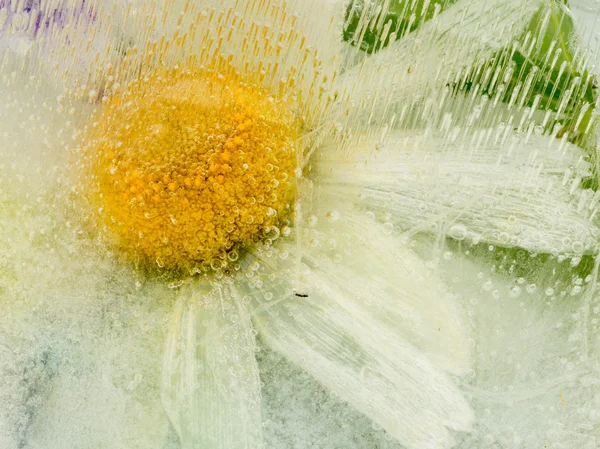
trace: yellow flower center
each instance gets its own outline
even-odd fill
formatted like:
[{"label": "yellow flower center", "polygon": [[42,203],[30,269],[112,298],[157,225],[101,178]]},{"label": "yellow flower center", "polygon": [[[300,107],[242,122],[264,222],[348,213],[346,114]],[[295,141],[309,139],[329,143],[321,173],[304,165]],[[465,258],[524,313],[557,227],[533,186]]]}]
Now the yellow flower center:
[{"label": "yellow flower center", "polygon": [[228,255],[234,261],[236,246],[256,240],[279,224],[289,210],[294,191],[293,179],[296,166],[296,151],[294,145],[300,126],[288,103],[253,85],[244,84],[238,77],[206,71],[188,72],[178,70],[158,72],[128,87],[126,93],[111,100],[92,127],[86,146],[94,181],[92,191],[105,232],[130,259],[173,269],[219,263]]}]

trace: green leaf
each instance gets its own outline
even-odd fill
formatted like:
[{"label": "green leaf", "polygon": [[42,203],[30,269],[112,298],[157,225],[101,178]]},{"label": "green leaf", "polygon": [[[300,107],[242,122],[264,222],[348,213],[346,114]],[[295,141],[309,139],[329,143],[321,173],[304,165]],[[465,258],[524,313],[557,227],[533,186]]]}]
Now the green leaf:
[{"label": "green leaf", "polygon": [[531,20],[526,30],[515,41],[513,47],[503,49],[487,62],[487,68],[500,71],[504,83],[483,79],[483,70],[479,67],[474,67],[463,86],[458,86],[458,90],[463,89],[468,92],[473,85],[480,84],[480,91],[490,96],[496,95],[502,83],[503,93],[500,101],[520,107],[532,107],[538,110],[555,112],[546,124],[547,130],[552,130],[557,123],[562,128],[557,137],[569,131],[569,140],[576,141],[580,140],[589,120],[595,99],[595,95],[593,81],[585,67],[585,60],[572,44],[575,33],[574,23],[566,7],[566,2],[553,0],[541,7]]},{"label": "green leaf", "polygon": [[372,53],[380,50],[390,44],[394,40],[414,30],[440,13],[458,0],[445,0],[441,1],[419,0],[415,2],[396,0],[379,0],[372,2],[360,0],[351,0],[348,5],[346,11],[344,31],[343,35],[344,40],[368,53]]},{"label": "green leaf", "polygon": [[[568,2],[564,0],[549,0],[532,18],[527,28],[517,40],[515,47],[503,49],[493,57],[487,66],[502,67],[503,74],[510,73],[510,79],[504,86],[504,95],[500,100],[508,104],[516,88],[521,89],[528,81],[532,82],[520,107],[535,107],[539,109],[556,111],[560,115],[564,131],[569,130],[575,135],[575,124],[581,135],[591,116],[590,106],[582,119],[578,120],[582,108],[586,103],[593,106],[595,99],[593,83],[589,73],[584,67],[584,60],[572,47],[575,25],[568,11]],[[438,3],[427,0],[408,1],[392,0],[379,0],[372,2],[361,0],[353,0],[347,6],[344,40],[368,53],[379,51],[391,42],[411,32],[452,5],[457,0],[448,0]],[[469,91],[474,84],[481,82],[482,70],[474,66],[472,73],[457,89]],[[490,81],[481,87],[481,93],[491,95],[498,86]],[[578,78],[580,83],[573,83]]]},{"label": "green leaf", "polygon": [[532,19],[528,28],[522,37],[523,42],[529,33],[531,37],[537,37],[538,43],[528,48],[522,48],[515,52],[514,59],[517,63],[520,73],[527,73],[534,67],[540,68],[547,77],[539,77],[534,90],[542,94],[541,108],[556,110],[560,107],[559,102],[566,90],[570,88],[570,82],[578,77],[582,79],[582,87],[580,91],[578,100],[590,103],[594,101],[591,83],[585,81],[590,79],[587,70],[580,71],[579,67],[583,61],[577,59],[571,44],[575,34],[575,28],[573,20],[565,7],[568,2],[553,2],[549,7],[542,8]]}]

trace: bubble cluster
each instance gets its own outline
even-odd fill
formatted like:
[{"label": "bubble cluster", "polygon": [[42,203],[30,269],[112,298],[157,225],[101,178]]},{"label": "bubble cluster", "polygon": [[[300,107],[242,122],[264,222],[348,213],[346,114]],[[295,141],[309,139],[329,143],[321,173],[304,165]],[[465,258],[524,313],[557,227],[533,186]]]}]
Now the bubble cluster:
[{"label": "bubble cluster", "polygon": [[252,241],[277,224],[288,209],[294,190],[292,175],[296,167],[295,140],[300,130],[300,123],[285,100],[275,98],[256,86],[246,84],[232,76],[206,71],[191,72],[173,70],[157,72],[130,86],[124,94],[111,99],[92,124],[86,144],[90,197],[106,238],[117,245],[130,259],[140,263],[146,262],[171,269],[178,269],[210,263],[213,258],[223,257],[237,245]]}]

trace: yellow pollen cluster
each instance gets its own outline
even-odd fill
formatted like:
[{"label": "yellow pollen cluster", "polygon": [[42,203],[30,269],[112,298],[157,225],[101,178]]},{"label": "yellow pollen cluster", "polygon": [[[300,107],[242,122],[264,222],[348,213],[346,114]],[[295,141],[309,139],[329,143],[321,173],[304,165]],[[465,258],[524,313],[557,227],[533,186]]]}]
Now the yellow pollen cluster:
[{"label": "yellow pollen cluster", "polygon": [[112,99],[92,128],[86,146],[93,181],[92,196],[97,205],[103,227],[123,252],[133,260],[176,270],[214,262],[239,245],[255,240],[278,223],[286,212],[292,199],[296,154],[294,143],[299,131],[299,124],[288,104],[253,85],[247,85],[235,77],[209,72],[160,71],[129,87],[124,95]]}]

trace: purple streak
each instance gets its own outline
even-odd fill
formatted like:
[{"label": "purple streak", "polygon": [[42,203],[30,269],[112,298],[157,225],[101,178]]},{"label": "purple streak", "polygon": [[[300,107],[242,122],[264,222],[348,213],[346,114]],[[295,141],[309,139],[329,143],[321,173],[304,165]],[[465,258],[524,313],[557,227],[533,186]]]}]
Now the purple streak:
[{"label": "purple streak", "polygon": [[[18,11],[14,11],[19,0],[0,0],[0,10],[7,10],[7,16],[5,22],[0,25],[0,37],[8,32],[12,35],[19,35],[33,39],[37,38],[41,34],[55,27],[62,29],[69,24],[76,23],[82,21],[88,24],[96,23],[97,13],[93,8],[86,8],[86,0],[81,0],[74,5],[68,5],[68,0],[63,0],[62,4],[56,7],[49,9],[43,0],[27,0],[22,3]],[[15,14],[23,14],[28,16],[30,20],[25,20],[17,30],[13,29],[13,22]]]}]

